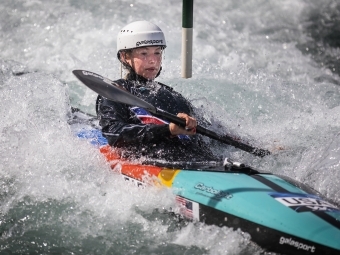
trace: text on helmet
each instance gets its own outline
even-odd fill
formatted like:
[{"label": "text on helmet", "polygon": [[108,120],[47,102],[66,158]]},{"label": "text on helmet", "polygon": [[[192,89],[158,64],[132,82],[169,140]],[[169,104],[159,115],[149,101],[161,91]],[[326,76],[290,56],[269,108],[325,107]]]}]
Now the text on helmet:
[{"label": "text on helmet", "polygon": [[163,44],[163,40],[145,40],[137,42],[136,41],[136,46],[139,47],[141,45],[158,44]]}]

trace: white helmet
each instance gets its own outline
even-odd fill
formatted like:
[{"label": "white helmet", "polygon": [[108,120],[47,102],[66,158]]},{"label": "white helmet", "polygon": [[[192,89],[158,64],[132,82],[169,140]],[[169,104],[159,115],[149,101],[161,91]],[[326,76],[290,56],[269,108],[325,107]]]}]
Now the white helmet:
[{"label": "white helmet", "polygon": [[137,21],[129,24],[122,28],[118,34],[117,39],[117,53],[121,50],[130,49],[141,47],[152,46],[162,46],[162,48],[166,48],[166,43],[164,35],[161,29],[156,25],[150,22],[146,21]]}]

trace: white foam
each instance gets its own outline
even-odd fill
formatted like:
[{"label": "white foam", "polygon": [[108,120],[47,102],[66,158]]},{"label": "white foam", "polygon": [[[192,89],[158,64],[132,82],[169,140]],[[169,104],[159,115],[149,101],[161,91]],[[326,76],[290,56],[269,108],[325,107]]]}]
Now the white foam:
[{"label": "white foam", "polygon": [[[99,152],[84,141],[77,140],[73,135],[67,122],[70,93],[72,104],[94,113],[95,96],[70,73],[74,69],[85,69],[101,74],[111,79],[120,79],[119,65],[116,59],[116,35],[121,27],[134,20],[147,19],[158,24],[165,32],[168,45],[165,54],[162,73],[159,80],[168,84],[192,99],[195,106],[204,108],[206,117],[212,120],[214,130],[220,130],[216,124],[222,125],[227,131],[267,148],[284,147],[278,154],[260,159],[239,151],[222,147],[223,153],[239,161],[270,171],[283,173],[306,182],[338,201],[339,175],[337,171],[340,157],[338,153],[339,111],[339,87],[332,82],[340,79],[325,68],[317,67],[311,56],[302,54],[295,44],[306,42],[309,38],[303,32],[303,24],[309,5],[304,1],[285,0],[278,3],[265,4],[257,0],[244,2],[226,1],[195,2],[193,77],[186,80],[180,79],[181,1],[137,1],[133,3],[112,1],[15,1],[5,0],[0,7],[1,41],[0,106],[0,172],[4,183],[14,191],[1,208],[4,212],[27,196],[38,203],[51,200],[68,201],[75,208],[64,215],[66,224],[80,223],[75,228],[85,235],[91,232],[98,233],[116,224],[123,228],[126,222],[140,224],[151,233],[145,239],[162,234],[175,243],[180,243],[180,237],[185,239],[187,243],[201,247],[206,246],[218,255],[225,248],[229,254],[237,252],[244,239],[233,231],[212,229],[213,234],[232,239],[236,246],[225,244],[214,247],[214,241],[199,234],[211,231],[208,227],[192,225],[174,234],[167,233],[165,228],[144,219],[135,209],[137,205],[147,211],[160,203],[171,206],[172,195],[167,192],[137,192],[111,172]],[[92,216],[103,225],[91,223]]]}]

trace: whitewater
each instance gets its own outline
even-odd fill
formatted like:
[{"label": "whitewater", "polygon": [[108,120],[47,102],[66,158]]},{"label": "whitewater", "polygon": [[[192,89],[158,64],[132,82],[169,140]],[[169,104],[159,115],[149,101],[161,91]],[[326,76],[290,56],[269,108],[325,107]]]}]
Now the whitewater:
[{"label": "whitewater", "polygon": [[120,66],[116,56],[116,39],[119,29],[132,21],[147,20],[156,24],[164,31],[168,46],[165,50],[162,75],[156,79],[179,91],[204,113],[205,118],[211,122],[215,131],[224,130],[256,146],[274,151],[272,155],[260,158],[229,146],[217,145],[216,152],[262,170],[285,175],[309,185],[337,204],[340,204],[340,82],[339,49],[340,5],[339,1],[269,0],[194,1],[193,77],[189,79],[181,79],[181,1],[141,0],[126,1],[100,0],[96,1],[84,0],[2,0],[0,4],[0,232],[0,254],[229,254],[261,254],[261,248],[253,244],[249,235],[238,229],[221,228],[197,223],[184,222],[175,215],[165,212],[176,205],[171,190],[150,187],[143,190],[128,184],[117,174],[113,173],[96,147],[75,136],[69,124],[70,110],[72,106],[94,115],[96,95],[73,77],[72,70],[78,69],[89,70],[114,80],[120,78]]}]

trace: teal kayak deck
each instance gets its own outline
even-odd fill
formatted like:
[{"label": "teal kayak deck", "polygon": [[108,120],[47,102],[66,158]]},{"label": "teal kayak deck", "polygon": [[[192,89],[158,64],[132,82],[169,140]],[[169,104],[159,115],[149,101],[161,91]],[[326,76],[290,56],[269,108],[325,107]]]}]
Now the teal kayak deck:
[{"label": "teal kayak deck", "polygon": [[[249,175],[241,173],[224,172],[222,173],[213,172],[187,171],[180,171],[173,182],[173,187],[176,194],[196,202],[239,217],[279,231],[331,247],[340,250],[340,231],[339,227],[335,227],[325,220],[325,216],[340,218],[340,211],[333,205],[323,200],[316,196],[308,194],[302,190],[277,176],[269,174],[265,174]],[[265,184],[267,182],[271,183],[273,187],[278,187],[279,191]],[[264,179],[264,182],[257,180]]]}]

